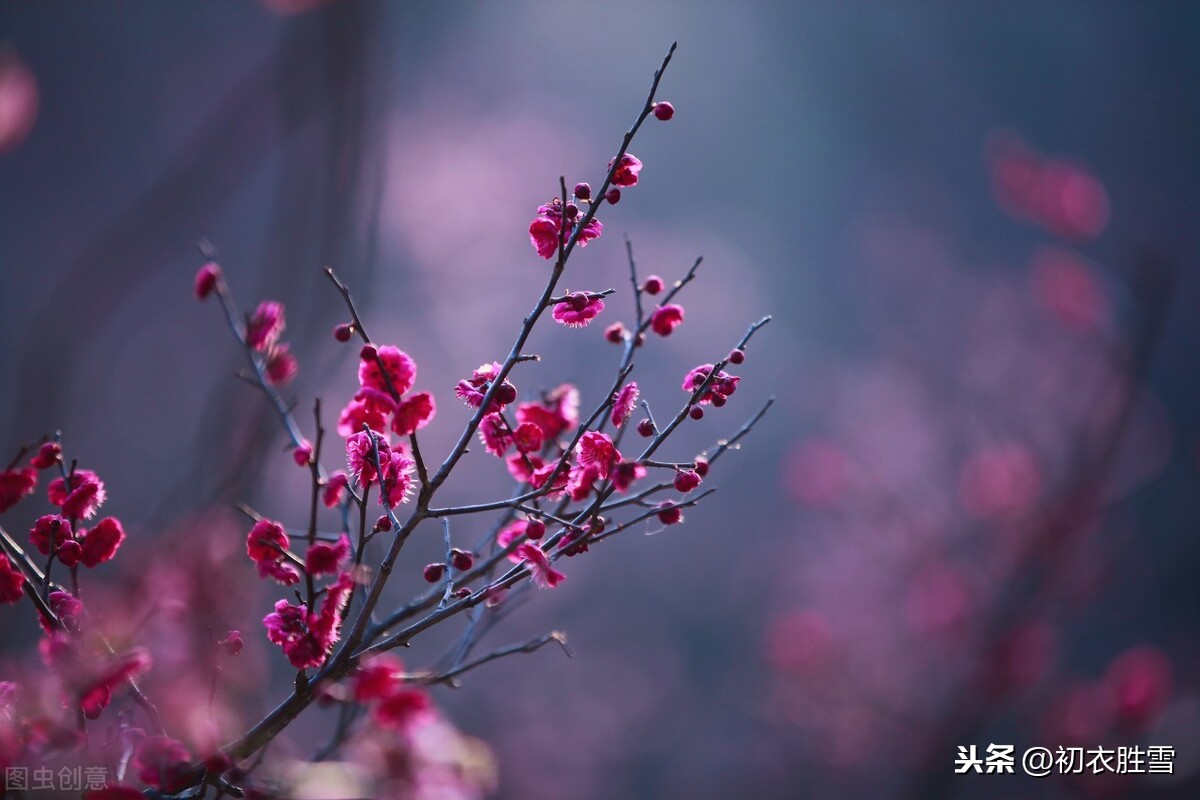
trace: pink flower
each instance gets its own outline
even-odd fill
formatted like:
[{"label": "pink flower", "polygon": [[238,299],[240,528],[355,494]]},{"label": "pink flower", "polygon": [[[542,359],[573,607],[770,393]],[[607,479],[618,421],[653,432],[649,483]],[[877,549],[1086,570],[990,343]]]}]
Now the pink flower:
[{"label": "pink flower", "polygon": [[152,736],[144,739],[139,743],[133,755],[132,766],[136,771],[138,779],[147,784],[171,792],[182,788],[190,771],[190,754],[186,747],[180,742],[165,736]]},{"label": "pink flower", "polygon": [[57,550],[67,539],[72,537],[72,530],[69,520],[60,515],[45,515],[36,520],[30,532],[30,541],[38,551],[44,555],[49,555],[52,550]]},{"label": "pink flower", "polygon": [[[48,593],[48,605],[55,618],[62,622],[64,628],[70,631],[78,631],[84,612],[84,606],[82,602],[67,592],[56,591]],[[52,634],[53,630],[48,619],[40,614],[39,621],[48,635]]]},{"label": "pink flower", "polygon": [[506,462],[507,469],[514,480],[523,483],[529,483],[536,472],[544,466],[544,461],[536,454],[524,454],[518,453],[508,458]]},{"label": "pink flower", "polygon": [[[482,404],[490,385],[502,370],[502,366],[497,362],[481,365],[468,380],[459,381],[454,393],[468,405],[474,408],[479,408]],[[497,390],[488,413],[492,413],[501,410],[508,404],[516,400],[517,391],[513,384],[505,380]]]},{"label": "pink flower", "polygon": [[0,513],[7,511],[22,499],[35,491],[37,483],[37,472],[35,468],[23,468],[0,471]]},{"label": "pink flower", "polygon": [[[730,375],[720,370],[699,399],[700,404],[712,403],[717,406],[721,406],[736,390],[740,377]],[[702,364],[693,369],[686,375],[682,385],[683,390],[690,393],[695,391],[707,380],[714,366],[713,364]]]},{"label": "pink flower", "polygon": [[566,491],[573,501],[579,502],[587,498],[594,488],[594,484],[599,476],[599,467],[592,465],[586,467],[576,465],[569,470]]},{"label": "pink flower", "polygon": [[415,461],[397,450],[392,450],[385,459],[382,484],[383,488],[379,500],[380,504],[392,508],[408,500],[414,483],[413,479],[415,467]]},{"label": "pink flower", "polygon": [[[612,177],[612,184],[619,187],[630,187],[638,184],[638,174],[643,165],[638,158],[629,153],[624,153],[621,158],[620,162]],[[613,162],[609,161],[609,169],[613,167]]]},{"label": "pink flower", "polygon": [[300,573],[293,564],[285,560],[284,551],[289,547],[289,540],[283,528],[279,523],[261,519],[253,527],[247,537],[247,553],[256,564],[258,573],[261,578],[271,578],[284,585],[292,585],[300,581]]},{"label": "pink flower", "polygon": [[11,604],[19,602],[23,594],[24,576],[20,571],[13,567],[6,555],[0,552],[0,604]]},{"label": "pink flower", "polygon": [[569,327],[585,327],[605,308],[603,297],[589,297],[586,293],[579,292],[570,294],[566,300],[555,305],[552,314],[556,321]]},{"label": "pink flower", "polygon": [[674,488],[681,493],[689,493],[699,486],[702,480],[698,473],[692,470],[680,470],[676,475],[674,479]]},{"label": "pink flower", "polygon": [[578,425],[580,396],[577,388],[571,384],[563,384],[548,394],[542,403],[523,403],[518,407],[517,418],[520,423],[532,422],[542,429],[545,439],[554,439],[563,433],[573,429]]},{"label": "pink flower", "polygon": [[684,308],[676,304],[667,304],[659,307],[651,314],[651,328],[657,334],[664,337],[670,335],[684,320]]},{"label": "pink flower", "polygon": [[647,473],[647,469],[638,462],[622,461],[612,472],[612,482],[615,489],[619,492],[623,493],[627,492],[634,482],[645,477]]},{"label": "pink flower", "polygon": [[324,488],[322,495],[323,504],[328,508],[332,508],[340,504],[344,493],[348,485],[348,478],[346,474],[340,470],[330,475]]},{"label": "pink flower", "polygon": [[313,451],[313,447],[311,443],[304,439],[299,446],[293,449],[293,459],[296,464],[301,467],[308,467],[312,461]]},{"label": "pink flower", "polygon": [[268,381],[274,386],[283,386],[291,382],[299,372],[298,360],[291,353],[288,344],[281,344],[272,348],[265,364],[265,370]]},{"label": "pink flower", "polygon": [[377,477],[376,449],[378,449],[379,464],[386,464],[390,448],[385,437],[373,430],[354,433],[347,438],[346,442],[348,473],[360,486],[369,486]]},{"label": "pink flower", "polygon": [[246,330],[246,344],[253,349],[259,351],[266,351],[277,342],[285,327],[284,310],[283,304],[273,301],[263,301],[257,308],[248,323]]},{"label": "pink flower", "polygon": [[[516,541],[527,534],[528,522],[525,520],[517,520],[504,527],[496,536],[496,545],[501,549],[506,549]],[[525,558],[516,554],[514,549],[514,552],[508,554],[508,559],[514,563],[519,563]]]},{"label": "pink flower", "polygon": [[50,502],[61,507],[64,514],[68,517],[90,519],[106,499],[105,486],[94,472],[87,470],[77,470],[71,478],[71,489],[67,492],[65,480],[60,477],[51,482],[48,487],[48,495]]},{"label": "pink flower", "polygon": [[541,548],[533,544],[527,542],[518,546],[514,554],[526,561],[531,572],[534,584],[542,588],[553,588],[566,578],[564,574],[552,568],[548,557]]},{"label": "pink flower", "polygon": [[487,414],[482,420],[477,430],[486,452],[501,458],[512,444],[512,436],[507,426],[499,413]]},{"label": "pink flower", "polygon": [[46,469],[55,465],[61,461],[61,447],[57,442],[51,441],[41,445],[38,452],[30,461],[30,465],[38,469]]},{"label": "pink flower", "polygon": [[557,474],[552,485],[553,490],[559,490],[563,489],[567,486],[569,474],[567,469],[558,470],[558,461],[556,460],[535,469],[533,473],[530,477],[529,482],[534,488],[541,489],[549,481],[552,474],[557,470]]},{"label": "pink flower", "polygon": [[194,276],[194,294],[197,300],[205,300],[216,288],[221,276],[220,267],[214,262],[208,262],[201,266]]},{"label": "pink flower", "polygon": [[303,606],[295,606],[282,599],[276,602],[274,612],[265,616],[263,622],[267,630],[268,640],[282,648],[290,663],[297,669],[315,668],[323,663],[325,655],[317,646],[309,631],[309,622],[312,617]]},{"label": "pink flower", "polygon": [[360,666],[353,677],[353,693],[355,700],[361,703],[382,699],[392,694],[403,681],[404,671],[403,661],[391,654],[385,653],[371,658]]},{"label": "pink flower", "polygon": [[360,389],[340,413],[336,429],[339,435],[345,438],[362,431],[364,425],[376,431],[381,431],[387,429],[387,416],[396,410],[396,404],[386,393],[372,389]]},{"label": "pink flower", "polygon": [[533,423],[527,422],[519,425],[513,434],[513,441],[518,451],[522,453],[540,452],[543,444],[543,434],[541,428]]},{"label": "pink flower", "polygon": [[375,709],[375,717],[381,726],[397,730],[406,730],[431,720],[435,714],[432,702],[426,693],[418,689],[402,688],[385,697]]},{"label": "pink flower", "polygon": [[663,524],[670,525],[681,522],[683,519],[682,509],[677,505],[669,501],[665,501],[659,504],[658,518]]},{"label": "pink flower", "polygon": [[555,220],[545,216],[536,216],[531,223],[529,228],[530,240],[538,255],[546,260],[553,257],[557,251],[560,226]]},{"label": "pink flower", "polygon": [[349,573],[343,573],[336,582],[328,587],[321,610],[315,614],[306,610],[303,606],[294,606],[281,599],[276,603],[274,612],[263,618],[269,640],[281,647],[291,664],[298,669],[316,668],[322,664],[338,638],[343,613],[353,583]]},{"label": "pink flower", "polygon": [[611,415],[611,420],[614,425],[619,427],[627,422],[635,408],[639,397],[639,389],[636,382],[630,382],[623,387],[614,394]]},{"label": "pink flower", "polygon": [[276,561],[282,557],[282,551],[289,547],[289,539],[283,527],[280,523],[267,520],[259,520],[252,528],[247,537],[247,552],[250,558],[257,563],[268,561]]},{"label": "pink flower", "polygon": [[403,400],[397,405],[392,425],[392,429],[397,435],[404,436],[412,434],[426,426],[433,418],[436,412],[436,406],[433,396],[427,392],[419,392]]},{"label": "pink flower", "polygon": [[[376,348],[378,359],[383,363],[388,377],[397,395],[402,395],[411,389],[415,380],[417,367],[414,360],[406,353],[395,346],[386,345]],[[374,389],[381,392],[389,392],[376,358],[363,358],[359,365],[359,382],[362,387]]]},{"label": "pink flower", "polygon": [[601,479],[606,479],[613,466],[620,461],[621,457],[608,434],[591,431],[581,437],[576,447],[577,463],[582,467],[595,469],[596,476]]},{"label": "pink flower", "polygon": [[[539,206],[537,213],[529,228],[530,240],[539,256],[546,259],[554,257],[557,252],[560,241],[565,244],[569,239],[576,227],[576,216],[569,216],[569,224],[563,225],[563,207],[560,199],[556,198],[550,203]],[[577,241],[582,248],[590,241],[602,235],[603,227],[599,220],[593,219],[580,230]],[[567,207],[568,212],[574,209],[577,216],[578,209],[572,204]]]},{"label": "pink flower", "polygon": [[313,544],[308,550],[305,557],[305,571],[311,576],[331,575],[336,574],[349,555],[351,546],[347,533],[342,533],[336,543],[320,542]]},{"label": "pink flower", "polygon": [[91,568],[111,560],[124,540],[126,535],[120,522],[116,518],[106,517],[89,530],[80,532],[79,536],[81,540],[82,548],[80,559],[86,567]]}]

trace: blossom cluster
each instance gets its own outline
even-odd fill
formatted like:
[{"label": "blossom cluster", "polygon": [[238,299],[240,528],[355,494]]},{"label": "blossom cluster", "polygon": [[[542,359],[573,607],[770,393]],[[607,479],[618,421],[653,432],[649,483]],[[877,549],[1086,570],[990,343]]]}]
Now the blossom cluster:
[{"label": "blossom cluster", "polygon": [[[685,321],[678,294],[695,277],[696,267],[670,288],[658,275],[640,279],[629,251],[636,315],[630,325],[615,321],[602,332],[603,339],[622,346],[614,383],[585,414],[581,389],[567,382],[545,389],[525,385],[518,373],[528,335],[543,313],[568,330],[584,329],[611,309],[612,289],[555,293],[574,250],[599,239],[605,229],[597,214],[639,183],[644,164],[626,148],[645,119],[671,120],[675,107],[654,99],[661,68],[642,113],[608,166],[598,191],[583,182],[538,207],[528,232],[536,255],[553,262],[545,291],[508,355],[473,369],[445,391],[462,402],[463,434],[436,470],[426,463],[417,437],[438,418],[435,390],[417,390],[418,360],[398,346],[375,343],[368,335],[348,288],[327,269],[351,316],[332,331],[336,342],[361,341],[356,357],[357,385],[341,407],[328,440],[317,400],[309,439],[281,393],[300,369],[287,343],[284,303],[264,299],[249,314],[240,313],[223,271],[210,253],[194,276],[193,294],[202,301],[216,298],[251,370],[247,378],[268,398],[291,442],[290,460],[307,474],[311,494],[303,515],[286,508],[268,517],[243,505],[249,520],[244,542],[247,569],[283,596],[275,599],[257,637],[234,629],[219,638],[210,630],[204,639],[212,708],[226,664],[258,639],[276,647],[296,674],[292,695],[233,742],[171,734],[136,681],[150,670],[152,658],[144,648],[113,649],[80,598],[79,567],[95,568],[115,558],[127,534],[114,516],[91,522],[108,498],[98,475],[66,461],[57,437],[25,450],[0,476],[0,514],[34,494],[43,470],[57,471],[46,487],[47,499],[58,511],[38,517],[29,531],[30,546],[46,560],[40,570],[28,553],[7,541],[0,553],[0,603],[16,604],[29,595],[45,631],[39,649],[66,706],[85,720],[110,720],[123,746],[118,782],[89,797],[133,797],[138,783],[169,795],[209,783],[231,793],[251,784],[245,763],[312,703],[338,707],[341,721],[331,748],[355,754],[382,729],[396,758],[410,762],[426,729],[440,722],[430,689],[495,658],[565,640],[556,633],[470,661],[471,637],[449,663],[411,671],[390,652],[428,628],[460,613],[485,614],[528,586],[554,590],[567,578],[561,559],[587,553],[590,547],[634,526],[681,523],[683,508],[698,505],[711,464],[747,433],[766,408],[709,451],[669,462],[656,457],[677,427],[703,418],[703,406],[724,407],[741,380],[725,369],[745,361],[745,346],[769,317],[754,324],[727,357],[685,372],[678,407],[656,422],[631,371],[649,333],[668,337]],[[470,506],[438,507],[434,497],[474,442],[515,485],[512,497]],[[37,744],[26,735],[36,702],[23,705],[24,686],[0,682],[0,763],[29,758]],[[422,566],[400,559],[406,540],[425,522],[441,520],[446,559]],[[389,576],[407,569],[432,585],[389,614],[380,605]],[[490,534],[481,544],[456,546],[451,521],[478,514],[494,516]],[[105,711],[123,694],[144,709],[145,728]],[[55,581],[54,566],[69,570],[69,587]],[[367,548],[374,541],[387,546],[382,560]],[[335,533],[324,532],[326,517],[337,519]],[[82,721],[71,747],[87,737]],[[71,725],[54,722],[65,736]],[[646,314],[642,304],[660,298]]]}]

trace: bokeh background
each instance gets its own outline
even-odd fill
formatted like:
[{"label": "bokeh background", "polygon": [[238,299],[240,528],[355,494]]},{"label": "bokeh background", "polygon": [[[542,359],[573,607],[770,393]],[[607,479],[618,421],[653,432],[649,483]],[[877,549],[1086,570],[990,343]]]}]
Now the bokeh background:
[{"label": "bokeh background", "polygon": [[[500,798],[1193,797],[1200,795],[1198,357],[1200,7],[1189,3],[601,3],[2,2],[0,7],[0,445],[6,450],[60,428],[71,453],[102,475],[134,549],[173,539],[174,564],[142,569],[144,610],[182,621],[201,604],[211,624],[248,631],[238,714],[253,720],[287,692],[288,674],[257,623],[275,598],[240,554],[245,528],[234,501],[300,525],[306,488],[261,397],[233,377],[240,358],[216,310],[190,298],[198,239],[210,240],[241,303],[282,299],[301,373],[285,393],[305,411],[316,394],[338,408],[354,389],[355,356],[328,335],[344,310],[319,268],[331,263],[354,289],[375,338],[410,351],[442,409],[422,441],[427,454],[446,453],[467,415],[450,390],[475,365],[502,356],[546,275],[525,234],[535,206],[553,196],[559,176],[597,183],[669,43],[681,44],[659,94],[678,108],[669,124],[649,120],[633,150],[645,163],[641,183],[605,214],[606,236],[573,258],[570,289],[626,288],[622,232],[632,237],[642,269],[674,280],[703,254],[683,329],[647,350],[638,373],[653,404],[675,404],[685,369],[721,355],[761,313],[775,318],[753,343],[736,399],[685,430],[672,455],[685,459],[729,434],[771,394],[775,409],[707,481],[720,491],[682,526],[648,538],[637,532],[569,562],[566,584],[535,595],[492,634],[497,645],[551,629],[567,631],[576,659],[546,650],[493,665],[437,697],[448,719],[496,752]],[[1174,776],[1053,779],[952,775],[957,746],[1173,745]],[[544,362],[521,372],[522,388],[574,380],[592,398],[609,384],[617,353],[592,329],[543,331],[532,344]],[[492,499],[508,488],[495,461],[478,454],[446,492],[455,501]],[[24,609],[0,610],[0,661],[12,666],[37,634]],[[398,601],[441,547],[435,526],[416,538],[394,592]],[[324,712],[304,716],[286,753],[330,725]],[[620,291],[602,320],[630,319],[630,300]],[[185,577],[209,558],[225,576]],[[2,523],[19,534],[29,523],[15,510]]]}]

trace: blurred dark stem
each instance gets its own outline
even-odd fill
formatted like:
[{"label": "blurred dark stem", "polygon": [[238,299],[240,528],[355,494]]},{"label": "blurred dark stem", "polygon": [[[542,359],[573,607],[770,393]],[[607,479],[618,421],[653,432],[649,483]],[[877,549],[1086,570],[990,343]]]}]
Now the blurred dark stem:
[{"label": "blurred dark stem", "polygon": [[1071,546],[1087,533],[1105,501],[1105,491],[1161,339],[1176,281],[1176,271],[1155,253],[1145,252],[1138,259],[1129,283],[1136,309],[1129,338],[1130,352],[1119,410],[1110,426],[1093,437],[1083,434],[1076,459],[1075,477],[1030,525],[1033,531],[1013,573],[1022,579],[1011,581],[989,616],[982,621],[974,671],[957,689],[918,746],[918,763],[904,796],[918,800],[952,796],[954,780],[953,761],[958,745],[977,743],[984,730],[1005,707],[1006,696],[988,693],[988,676],[994,660],[992,651],[1007,631],[1036,618],[1055,602],[1058,580],[1074,552]]}]

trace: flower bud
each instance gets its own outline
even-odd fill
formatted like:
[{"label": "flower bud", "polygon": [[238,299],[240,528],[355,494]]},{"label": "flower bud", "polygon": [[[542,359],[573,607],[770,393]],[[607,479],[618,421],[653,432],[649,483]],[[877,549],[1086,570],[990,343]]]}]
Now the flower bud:
[{"label": "flower bud", "polygon": [[620,190],[614,187],[609,189],[605,194],[605,198],[610,204],[615,205],[621,200],[621,194]]},{"label": "flower bud", "polygon": [[584,181],[575,185],[573,192],[576,198],[581,201],[586,201],[590,200],[592,191],[590,185]]},{"label": "flower bud", "polygon": [[367,343],[360,350],[359,356],[362,361],[374,361],[378,356],[378,352],[376,348],[373,344]]},{"label": "flower bud", "polygon": [[653,422],[648,418],[640,420],[637,426],[637,431],[642,437],[649,438],[655,435],[655,427]]},{"label": "flower bud", "polygon": [[670,102],[662,101],[654,104],[653,113],[656,118],[661,121],[667,121],[673,118],[675,111],[673,106]]},{"label": "flower bud", "polygon": [[194,294],[197,300],[205,300],[215,289],[221,276],[220,267],[214,262],[208,262],[197,271],[194,281]]},{"label": "flower bud", "polygon": [[607,341],[613,344],[618,344],[622,343],[626,331],[622,323],[618,322],[611,325],[606,328],[604,334]]},{"label": "flower bud", "polygon": [[704,415],[704,411],[702,407],[698,405],[693,405],[689,412],[689,416],[694,420],[698,420],[702,419]]},{"label": "flower bud", "polygon": [[72,539],[68,539],[59,546],[56,551],[59,561],[68,567],[75,567],[80,561],[82,554],[82,547],[79,542]]},{"label": "flower bud", "polygon": [[647,277],[643,285],[643,291],[649,295],[657,295],[663,290],[665,285],[663,279],[655,274]]},{"label": "flower bud", "polygon": [[698,456],[695,460],[695,471],[702,478],[707,476],[709,469],[709,461],[703,457]]},{"label": "flower bud", "polygon": [[541,519],[530,519],[527,523],[525,531],[528,538],[535,541],[540,540],[544,535],[546,531],[546,525]]},{"label": "flower bud", "polygon": [[218,644],[225,654],[231,657],[236,656],[241,652],[244,643],[241,635],[238,630],[230,630],[224,638]]},{"label": "flower bud", "polygon": [[336,325],[333,331],[334,338],[339,342],[345,343],[349,341],[352,337],[354,329],[352,325],[348,323],[342,323],[337,325]]},{"label": "flower bud", "polygon": [[445,565],[440,563],[431,563],[426,565],[423,571],[423,576],[426,581],[430,583],[435,583],[441,580],[445,570]]},{"label": "flower bud", "polygon": [[503,405],[508,405],[515,401],[517,396],[517,392],[515,386],[507,381],[500,385],[494,396],[495,400]]},{"label": "flower bud", "polygon": [[465,572],[473,567],[474,559],[473,553],[454,548],[451,552],[451,562],[455,569]]},{"label": "flower bud", "polygon": [[682,470],[676,473],[674,481],[674,488],[681,493],[689,493],[697,487],[701,482],[701,477],[696,471],[690,470]]},{"label": "flower bud", "polygon": [[740,349],[735,349],[728,355],[728,362],[737,365],[742,364],[745,360],[745,352]]}]

